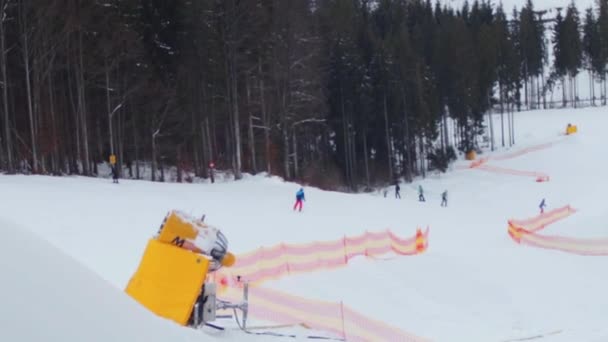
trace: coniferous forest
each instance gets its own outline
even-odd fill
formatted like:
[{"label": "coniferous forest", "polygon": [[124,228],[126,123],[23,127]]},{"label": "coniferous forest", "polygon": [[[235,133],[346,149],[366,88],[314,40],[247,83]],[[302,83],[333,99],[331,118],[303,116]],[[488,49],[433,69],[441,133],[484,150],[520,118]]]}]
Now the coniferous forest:
[{"label": "coniferous forest", "polygon": [[[207,178],[210,163],[240,179],[243,173],[264,172],[326,188],[357,190],[402,179],[409,181],[432,170],[445,171],[457,153],[478,149],[484,141],[492,148],[512,145],[517,124],[512,113],[530,109],[606,104],[606,79],[608,59],[608,0],[599,0],[596,6],[580,13],[574,5],[549,13],[535,10],[530,0],[523,8],[508,9],[490,5],[489,1],[469,2],[461,8],[448,8],[426,0],[307,0],[0,0],[0,168],[8,173],[100,175],[100,165],[116,154],[121,176],[164,181],[167,168],[177,169],[177,181],[189,181],[189,174]],[[584,71],[590,74],[590,91],[579,92],[578,74]],[[487,118],[490,113],[501,116],[498,125]],[[559,102],[551,98],[556,88],[561,90]]]}]

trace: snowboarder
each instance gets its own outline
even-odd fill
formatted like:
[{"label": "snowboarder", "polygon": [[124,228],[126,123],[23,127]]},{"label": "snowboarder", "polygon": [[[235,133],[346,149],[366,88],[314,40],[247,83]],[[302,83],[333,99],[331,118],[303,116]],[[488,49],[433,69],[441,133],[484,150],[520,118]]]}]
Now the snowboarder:
[{"label": "snowboarder", "polygon": [[442,194],[442,199],[441,206],[443,207],[447,207],[447,190],[445,190]]},{"label": "snowboarder", "polygon": [[112,165],[111,168],[111,172],[113,180],[113,183],[117,184],[119,183],[118,178],[119,178],[118,173],[118,171],[116,165]]},{"label": "snowboarder", "polygon": [[421,202],[425,202],[424,191],[421,185],[419,185],[418,189],[419,197],[419,201]]},{"label": "snowboarder", "polygon": [[542,214],[544,213],[544,209],[546,206],[545,199],[543,198],[539,206],[540,210],[541,215]]},{"label": "snowboarder", "polygon": [[400,187],[398,183],[396,183],[395,186],[395,198],[401,199],[400,192]]},{"label": "snowboarder", "polygon": [[296,201],[293,208],[294,212],[299,206],[299,210],[300,212],[302,211],[303,201],[305,201],[305,197],[303,188],[300,188],[298,192],[296,194]]}]

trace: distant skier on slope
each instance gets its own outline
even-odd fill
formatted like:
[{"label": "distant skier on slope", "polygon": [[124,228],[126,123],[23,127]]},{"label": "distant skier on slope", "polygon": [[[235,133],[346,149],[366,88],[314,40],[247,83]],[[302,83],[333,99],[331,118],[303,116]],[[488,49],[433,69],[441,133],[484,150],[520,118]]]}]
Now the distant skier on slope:
[{"label": "distant skier on slope", "polygon": [[113,184],[114,183],[118,184],[119,183],[118,178],[119,178],[117,166],[116,165],[112,165],[111,168],[111,172],[113,180]]},{"label": "distant skier on slope", "polygon": [[395,198],[401,199],[400,192],[400,187],[397,181],[395,184]]},{"label": "distant skier on slope", "polygon": [[296,194],[296,201],[293,207],[294,212],[297,208],[299,208],[300,213],[302,211],[303,201],[305,201],[305,196],[303,188],[300,188],[298,192]]},{"label": "distant skier on slope", "polygon": [[441,206],[443,207],[447,207],[447,190],[445,190],[442,194],[442,199]]},{"label": "distant skier on slope", "polygon": [[539,206],[540,210],[540,213],[543,214],[544,212],[544,208],[546,207],[546,203],[544,198],[543,198]]},{"label": "distant skier on slope", "polygon": [[418,188],[419,200],[421,202],[425,202],[424,191],[421,185],[420,184]]}]

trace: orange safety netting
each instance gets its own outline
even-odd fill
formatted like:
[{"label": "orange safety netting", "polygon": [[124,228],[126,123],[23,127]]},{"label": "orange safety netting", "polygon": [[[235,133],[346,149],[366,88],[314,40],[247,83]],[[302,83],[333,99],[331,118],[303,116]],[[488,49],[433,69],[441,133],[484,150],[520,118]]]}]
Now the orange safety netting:
[{"label": "orange safety netting", "polygon": [[565,206],[545,213],[533,218],[522,220],[509,220],[508,233],[515,242],[541,248],[557,250],[582,255],[608,255],[608,238],[590,239],[584,239],[568,237],[540,235],[539,232],[551,224],[566,218],[577,211],[569,206]]},{"label": "orange safety netting", "polygon": [[512,169],[487,165],[487,162],[491,160],[498,161],[502,161],[516,158],[529,153],[549,148],[555,144],[552,142],[533,146],[510,153],[491,157],[481,158],[478,160],[472,162],[467,166],[461,166],[457,168],[461,170],[466,169],[476,169],[488,172],[513,175],[518,176],[534,177],[537,182],[542,182],[549,181],[549,175],[540,172],[526,171]]},{"label": "orange safety netting", "polygon": [[256,283],[278,278],[282,276],[305,272],[311,272],[324,269],[331,269],[346,266],[349,260],[357,256],[364,256],[373,257],[393,252],[398,255],[414,255],[424,252],[428,246],[429,227],[423,233],[419,228],[415,236],[408,238],[400,238],[389,230],[382,232],[367,232],[359,236],[351,237],[344,237],[338,240],[323,242],[315,242],[307,244],[281,244],[267,248],[262,247],[252,252],[237,256],[237,261],[231,268],[223,269],[216,275],[224,285],[234,284],[240,281],[245,281],[251,283]]},{"label": "orange safety netting", "polygon": [[[415,342],[427,340],[409,333],[380,321],[369,318],[359,313],[340,302],[329,302],[317,300],[312,300],[288,294],[277,290],[258,287],[250,287],[248,300],[249,306],[249,314],[261,320],[271,321],[283,325],[301,325],[314,329],[328,332],[347,341],[410,341]],[[235,288],[231,288],[223,294],[224,298],[234,301],[239,301],[241,293]]]},{"label": "orange safety netting", "polygon": [[252,252],[237,256],[237,261],[233,267],[216,272],[215,277],[219,279],[221,296],[232,301],[239,301],[241,294],[239,289],[245,281],[251,284],[249,288],[248,311],[251,316],[280,324],[301,324],[311,328],[329,332],[348,341],[427,341],[379,321],[366,317],[341,303],[334,303],[308,299],[260,287],[261,282],[287,275],[346,266],[351,259],[358,256],[374,257],[388,253],[400,255],[413,255],[423,253],[428,247],[429,227],[423,232],[418,228],[415,236],[408,238],[400,238],[389,230],[375,233],[367,232],[359,236],[347,237],[333,241],[304,244],[281,244],[268,248],[261,248]]}]

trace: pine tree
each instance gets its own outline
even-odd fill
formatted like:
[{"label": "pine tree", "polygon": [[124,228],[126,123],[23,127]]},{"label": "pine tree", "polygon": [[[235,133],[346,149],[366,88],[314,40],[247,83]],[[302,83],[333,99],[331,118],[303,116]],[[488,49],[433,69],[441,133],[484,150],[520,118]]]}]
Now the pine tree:
[{"label": "pine tree", "polygon": [[603,65],[602,66],[603,70],[597,70],[602,71],[600,75],[604,85],[603,90],[603,105],[607,105],[607,82],[606,71],[607,73],[606,65],[608,65],[608,0],[598,0],[599,4],[598,26],[600,46],[600,61],[602,62],[597,62]]},{"label": "pine tree", "polygon": [[601,78],[605,73],[605,65],[601,60],[601,50],[599,33],[597,21],[592,8],[587,8],[583,30],[583,49],[585,68],[589,71],[590,77],[590,93],[592,104],[595,105],[596,96],[595,93],[595,77],[599,76]]},{"label": "pine tree", "polygon": [[522,60],[522,71],[524,76],[525,100],[525,104],[535,109],[536,105],[534,100],[537,89],[538,77],[542,74],[546,52],[546,48],[544,40],[544,25],[537,17],[537,13],[534,9],[533,4],[531,0],[527,0],[526,4],[519,14],[520,28],[520,45]]},{"label": "pine tree", "polygon": [[554,58],[554,64],[553,66],[555,75],[559,77],[561,81],[563,91],[562,102],[565,107],[567,103],[566,88],[565,76],[567,72],[567,62],[566,51],[567,49],[565,36],[564,31],[564,21],[563,17],[560,12],[558,12],[553,29],[553,33],[552,37]]},{"label": "pine tree", "polygon": [[566,16],[563,23],[563,32],[565,45],[562,48],[562,52],[565,57],[565,66],[569,77],[570,85],[570,91],[574,106],[577,107],[578,102],[578,98],[577,76],[582,66],[582,58],[583,52],[580,31],[580,20],[578,11],[573,1],[569,6],[568,5]]}]

